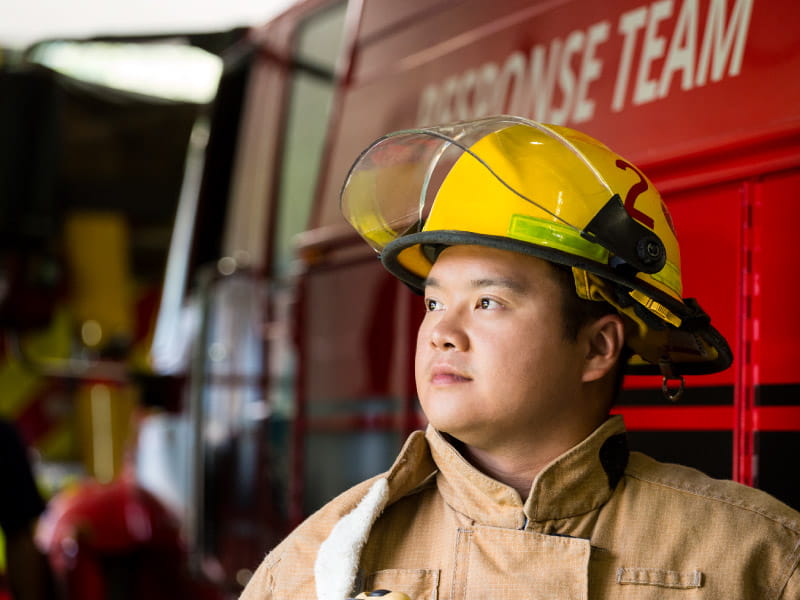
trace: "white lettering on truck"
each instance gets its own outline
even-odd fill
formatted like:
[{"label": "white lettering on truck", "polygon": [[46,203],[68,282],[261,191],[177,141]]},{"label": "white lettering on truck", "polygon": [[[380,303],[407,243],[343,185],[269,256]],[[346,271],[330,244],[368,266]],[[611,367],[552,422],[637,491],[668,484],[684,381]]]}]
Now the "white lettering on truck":
[{"label": "white lettering on truck", "polygon": [[[681,90],[685,91],[738,75],[741,71],[754,0],[734,0],[729,14],[729,0],[710,0],[703,27],[698,0],[682,0],[671,30],[665,25],[675,14],[676,0],[659,0],[626,12],[619,17],[615,32],[622,39],[619,57],[603,57],[601,49],[610,39],[613,24],[605,20],[534,46],[527,54],[522,51],[513,52],[500,63],[492,60],[424,88],[419,101],[418,124],[432,124],[502,113],[526,115],[540,121],[565,124],[586,122],[594,117],[598,101],[591,93],[592,83],[604,76],[615,76],[609,109],[619,112],[628,104],[639,105],[667,98],[677,79]],[[616,72],[604,69],[606,60],[616,65]]]}]

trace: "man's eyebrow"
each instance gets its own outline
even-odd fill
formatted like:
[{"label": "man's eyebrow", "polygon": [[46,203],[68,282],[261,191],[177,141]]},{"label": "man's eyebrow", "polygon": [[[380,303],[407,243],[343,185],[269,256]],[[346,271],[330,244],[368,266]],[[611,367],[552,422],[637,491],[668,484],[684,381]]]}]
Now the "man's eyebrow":
[{"label": "man's eyebrow", "polygon": [[[499,277],[495,278],[486,278],[474,279],[469,282],[470,287],[477,289],[493,287],[505,288],[519,294],[525,294],[528,290],[527,286],[522,282],[514,278]],[[441,288],[440,282],[434,278],[430,277],[425,280],[424,285],[425,288]]]},{"label": "man's eyebrow", "polygon": [[487,278],[472,280],[470,285],[474,288],[498,287],[508,289],[519,294],[525,294],[527,291],[527,286],[522,282],[517,279],[511,278],[500,277],[498,278]]}]

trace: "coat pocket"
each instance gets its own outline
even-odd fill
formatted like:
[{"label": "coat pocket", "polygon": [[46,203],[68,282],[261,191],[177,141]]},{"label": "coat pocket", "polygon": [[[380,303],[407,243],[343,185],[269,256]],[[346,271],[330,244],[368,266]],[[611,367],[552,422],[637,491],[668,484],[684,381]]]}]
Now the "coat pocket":
[{"label": "coat pocket", "polygon": [[634,568],[620,567],[616,573],[616,582],[620,584],[647,585],[665,588],[682,589],[691,589],[703,587],[703,573],[698,570],[684,572],[668,570],[647,568]]},{"label": "coat pocket", "polygon": [[403,593],[415,600],[438,600],[439,570],[423,569],[386,569],[369,574],[364,581],[364,589],[368,591],[382,589]]}]

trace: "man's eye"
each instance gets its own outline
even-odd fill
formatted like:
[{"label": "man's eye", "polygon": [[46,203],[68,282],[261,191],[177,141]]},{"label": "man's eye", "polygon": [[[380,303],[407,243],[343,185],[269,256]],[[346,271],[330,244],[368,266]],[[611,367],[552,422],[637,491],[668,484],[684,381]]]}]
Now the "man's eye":
[{"label": "man's eye", "polygon": [[436,300],[430,298],[425,300],[426,309],[430,312],[433,311],[439,310],[441,307],[440,303]]},{"label": "man's eye", "polygon": [[479,302],[479,307],[482,309],[488,309],[497,308],[501,305],[497,301],[490,298],[481,298]]}]

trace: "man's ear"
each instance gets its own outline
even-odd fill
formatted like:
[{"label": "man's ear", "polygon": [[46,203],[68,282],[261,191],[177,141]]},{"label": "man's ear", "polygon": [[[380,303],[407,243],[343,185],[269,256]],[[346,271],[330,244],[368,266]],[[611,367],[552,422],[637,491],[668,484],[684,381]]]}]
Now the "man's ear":
[{"label": "man's ear", "polygon": [[584,327],[580,336],[587,350],[585,358],[582,381],[586,383],[599,380],[613,370],[618,360],[625,342],[624,324],[621,317],[616,314],[610,314],[602,317]]}]

